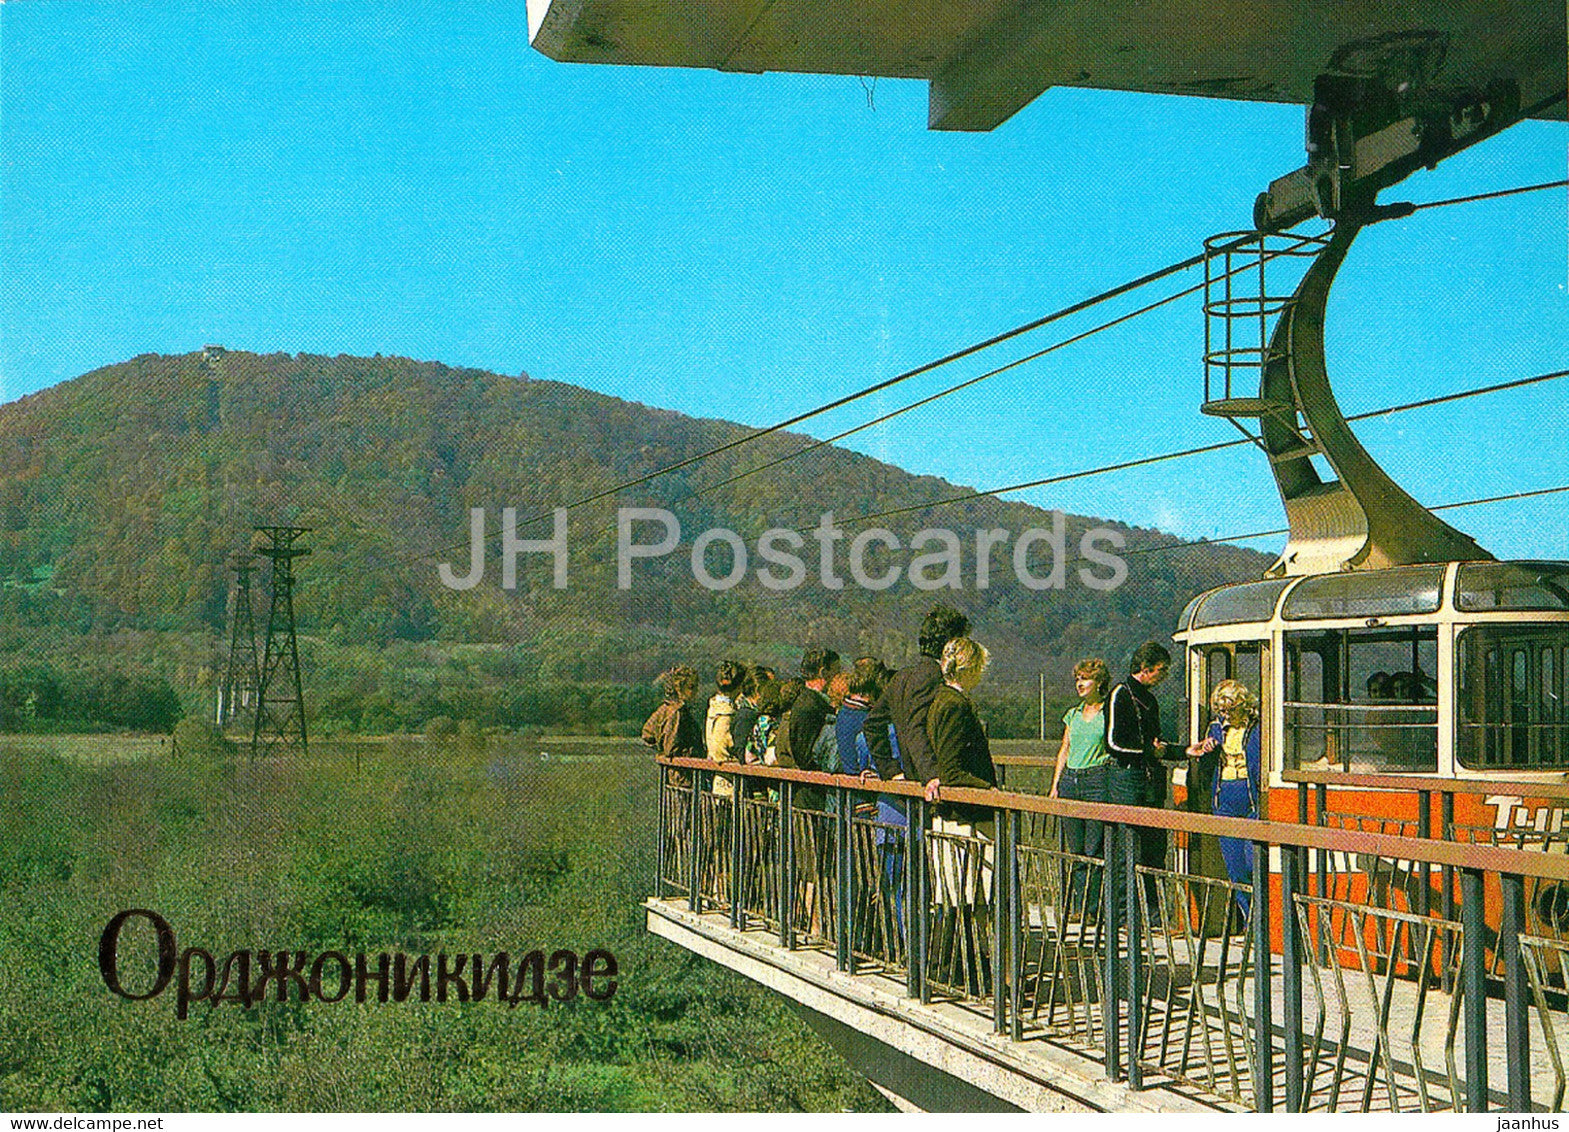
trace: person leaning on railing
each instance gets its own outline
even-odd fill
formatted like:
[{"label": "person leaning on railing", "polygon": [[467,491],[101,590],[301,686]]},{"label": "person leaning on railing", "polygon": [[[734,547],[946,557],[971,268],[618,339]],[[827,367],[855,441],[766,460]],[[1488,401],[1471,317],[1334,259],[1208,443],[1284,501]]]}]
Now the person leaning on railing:
[{"label": "person leaning on railing", "polygon": [[[686,665],[677,665],[661,675],[657,681],[664,698],[642,727],[641,740],[665,758],[705,758],[704,728],[693,716],[689,702],[697,692],[698,678],[696,670]],[[685,786],[689,780],[685,772],[671,767],[667,779],[671,785]]]},{"label": "person leaning on railing", "polygon": [[[833,712],[826,694],[828,681],[841,670],[841,659],[835,650],[811,646],[803,656],[801,671],[801,687],[785,710],[775,737],[779,766],[810,771],[821,771],[825,769],[818,761],[818,741]],[[826,793],[821,787],[798,785],[793,795],[798,805],[808,810],[823,811],[826,805]]]},{"label": "person leaning on railing", "polygon": [[[939,660],[947,641],[968,635],[969,623],[964,614],[949,605],[936,605],[927,613],[920,627],[917,642],[919,657],[915,663],[893,675],[869,710],[863,729],[874,765],[882,779],[892,779],[901,773],[908,781],[924,783],[936,775],[927,737],[927,713],[943,681]],[[897,739],[899,754],[895,762],[890,735]]]},{"label": "person leaning on railing", "polygon": [[[961,977],[968,993],[981,994],[990,981],[987,940],[996,830],[995,813],[990,807],[939,801],[932,825],[937,904],[943,911],[933,930],[938,950],[939,979],[956,983]],[[996,789],[996,773],[985,732],[969,694],[980,681],[990,660],[986,649],[965,636],[946,642],[939,661],[944,683],[936,692],[927,716],[927,736],[938,773],[923,786],[927,802],[937,801],[940,788]]]},{"label": "person leaning on railing", "polygon": [[[858,657],[849,675],[847,694],[835,720],[841,772],[858,776],[868,786],[882,779],[881,771],[874,761],[863,729],[872,704],[880,697],[893,672],[877,656]],[[880,892],[893,934],[903,934],[904,856],[904,830],[908,821],[903,797],[882,794],[874,800],[864,799],[854,808],[857,819],[874,823],[873,841],[878,850],[882,875]],[[898,747],[891,723],[885,730],[890,740],[890,757],[885,765],[891,771],[887,780],[904,780],[899,767]]]},{"label": "person leaning on railing", "polygon": [[732,757],[744,763],[761,762],[760,757],[753,757],[752,738],[760,714],[757,701],[760,687],[767,680],[773,679],[773,671],[757,666],[745,669],[735,700],[730,732],[732,740],[731,753]]},{"label": "person leaning on railing", "polygon": [[[736,705],[745,675],[745,668],[737,661],[725,660],[718,665],[716,673],[716,693],[709,699],[705,722],[705,745],[707,758],[717,763],[739,760],[732,725],[736,715]],[[724,776],[716,775],[713,784],[714,794],[728,798],[734,792],[731,782]]]},{"label": "person leaning on railing", "polygon": [[[965,636],[946,642],[939,665],[945,682],[936,693],[927,716],[927,736],[936,766],[936,775],[925,783],[924,795],[928,802],[938,802],[939,787],[996,789],[996,771],[990,753],[988,739],[969,694],[978,685],[990,661],[987,649]],[[991,860],[990,842],[995,840],[995,812],[989,808],[960,803],[939,802],[933,826],[935,832],[986,841],[982,886],[988,885]],[[943,899],[945,903],[974,903],[973,876],[960,876],[951,857],[945,859]]]}]

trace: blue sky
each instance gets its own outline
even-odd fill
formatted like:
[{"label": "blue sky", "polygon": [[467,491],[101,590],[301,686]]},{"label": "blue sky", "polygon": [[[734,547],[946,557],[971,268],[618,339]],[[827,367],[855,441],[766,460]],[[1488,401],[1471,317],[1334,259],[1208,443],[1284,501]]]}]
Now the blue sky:
[{"label": "blue sky", "polygon": [[[238,350],[401,355],[573,383],[654,405],[762,426],[1198,251],[1206,234],[1247,226],[1254,194],[1301,162],[1301,108],[1053,89],[990,135],[928,133],[925,84],[859,79],[558,65],[527,49],[524,5],[450,2],[103,3],[92,0],[12,0],[0,6],[0,399],[10,399],[142,352],[179,353],[217,342]],[[1565,193],[1558,191],[1439,210],[1367,231],[1342,272],[1330,309],[1330,369],[1347,412],[1569,367]],[[849,445],[918,472],[988,488],[1228,437],[1229,425],[1200,416],[1202,321],[1194,298],[854,438]],[[1363,442],[1418,499],[1430,504],[1554,485],[1569,479],[1569,380],[1360,426]],[[1280,505],[1260,456],[1238,451],[1023,495],[1028,501],[1204,537],[1281,526]],[[1565,177],[1564,125],[1529,122],[1384,196],[1422,201]],[[1562,496],[1448,514],[1496,554],[1569,557],[1569,503]],[[815,421],[807,431],[825,436],[1167,293],[1151,290]]]}]

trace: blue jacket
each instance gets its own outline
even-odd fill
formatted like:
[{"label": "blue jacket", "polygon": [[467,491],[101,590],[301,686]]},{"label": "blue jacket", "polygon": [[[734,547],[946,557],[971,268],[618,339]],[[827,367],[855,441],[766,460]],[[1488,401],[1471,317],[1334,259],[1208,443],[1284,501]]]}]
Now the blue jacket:
[{"label": "blue jacket", "polygon": [[869,705],[859,706],[859,701],[847,699],[838,712],[836,723],[836,736],[842,773],[858,775],[872,766],[869,750],[863,732]]},{"label": "blue jacket", "polygon": [[[1244,741],[1244,750],[1250,795],[1255,813],[1259,810],[1261,776],[1261,735],[1259,723],[1256,719],[1248,728]],[[1215,741],[1217,753],[1223,746],[1226,727],[1223,721],[1218,719],[1211,723],[1207,736]],[[1221,779],[1219,765],[1215,772],[1212,802],[1218,801]]]}]

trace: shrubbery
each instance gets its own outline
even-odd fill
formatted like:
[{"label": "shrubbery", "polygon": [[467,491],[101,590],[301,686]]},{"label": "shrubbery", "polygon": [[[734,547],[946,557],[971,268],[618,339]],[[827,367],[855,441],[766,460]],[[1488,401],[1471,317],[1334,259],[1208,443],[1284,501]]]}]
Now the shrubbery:
[{"label": "shrubbery", "polygon": [[96,668],[62,669],[48,663],[20,663],[0,670],[0,730],[57,732],[116,728],[169,733],[182,715],[181,703],[169,680],[161,676]]},{"label": "shrubbery", "polygon": [[236,744],[230,741],[219,728],[205,719],[187,716],[176,724],[173,731],[173,750],[180,755],[221,759],[233,757],[237,750]]},{"label": "shrubbery", "polygon": [[[752,1109],[882,1109],[882,1100],[770,992],[645,932],[641,905],[653,869],[655,781],[653,762],[624,742],[584,748],[595,773],[516,744],[493,743],[483,755],[465,752],[461,736],[439,760],[408,740],[375,746],[359,773],[345,748],[313,743],[311,760],[239,760],[228,768],[187,758],[91,767],[0,750],[0,1010],[0,1108],[8,1111]],[[325,950],[451,954],[606,949],[618,959],[620,988],[610,1001],[503,1007],[494,1003],[323,1003],[195,1004],[187,1021],[176,1020],[172,991],[146,1002],[123,1001],[106,990],[96,968],[96,942],[111,914],[124,908],[152,908],[172,924],[181,948]]]}]

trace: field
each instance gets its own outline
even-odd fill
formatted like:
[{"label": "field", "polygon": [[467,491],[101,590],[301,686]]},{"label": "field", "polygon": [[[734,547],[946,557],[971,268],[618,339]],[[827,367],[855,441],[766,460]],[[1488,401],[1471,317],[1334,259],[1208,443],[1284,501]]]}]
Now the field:
[{"label": "field", "polygon": [[[314,745],[308,761],[171,754],[167,746],[69,738],[0,740],[0,1110],[884,1110],[885,1104],[773,995],[645,933],[639,908],[652,878],[654,769],[637,745],[617,740],[562,740]],[[310,1003],[194,1004],[186,1021],[175,1018],[174,988],[149,1001],[122,1000],[107,990],[97,967],[98,939],[110,917],[129,908],[154,909],[174,927],[180,947],[201,946],[219,958],[246,949],[425,954],[481,953],[607,949],[619,961],[619,989],[609,1001],[503,1005],[494,1002]]]}]

